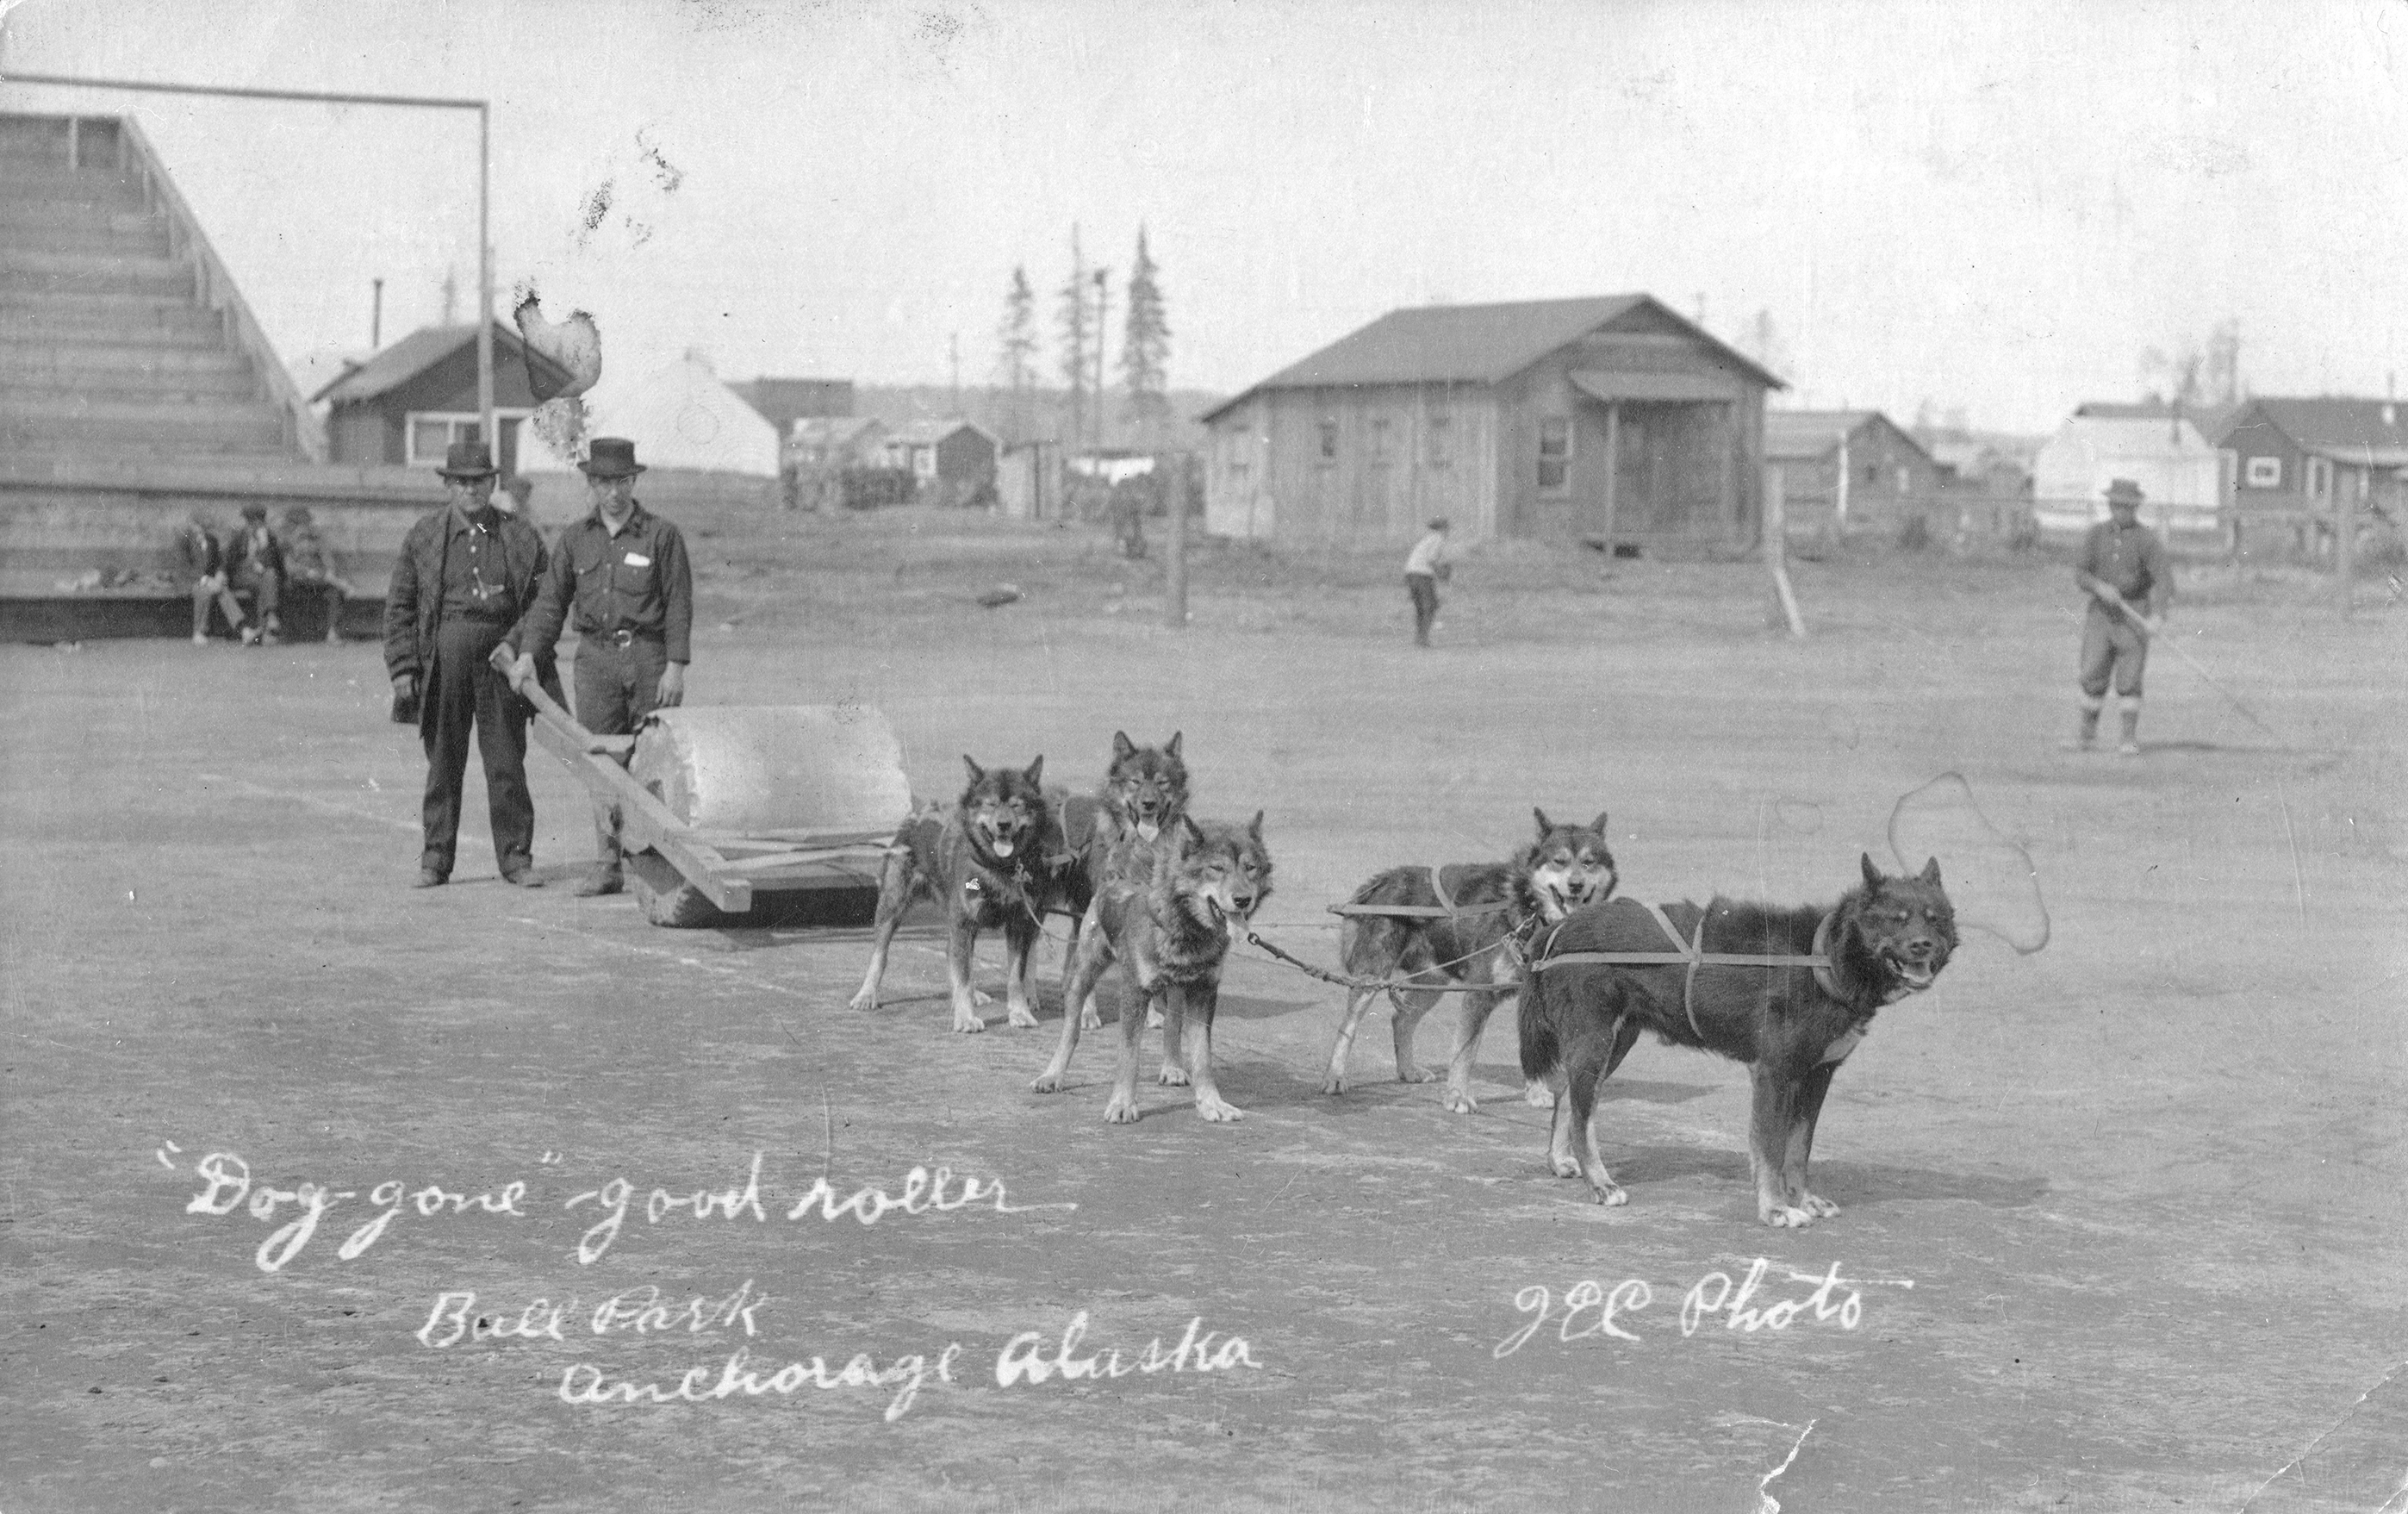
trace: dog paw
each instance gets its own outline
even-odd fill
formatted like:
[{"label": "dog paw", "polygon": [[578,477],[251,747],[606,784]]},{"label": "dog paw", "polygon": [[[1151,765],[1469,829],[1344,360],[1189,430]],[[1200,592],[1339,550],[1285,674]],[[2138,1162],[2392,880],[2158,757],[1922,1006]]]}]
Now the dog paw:
[{"label": "dog paw", "polygon": [[1398,1081],[1411,1085],[1436,1081],[1438,1074],[1422,1067],[1411,1065],[1400,1065],[1398,1072]]},{"label": "dog paw", "polygon": [[1570,1157],[1557,1157],[1551,1159],[1551,1169],[1555,1176],[1562,1178],[1575,1178],[1583,1175],[1583,1170],[1577,1159]]},{"label": "dog paw", "polygon": [[1618,1186],[1598,1188],[1593,1185],[1592,1191],[1595,1202],[1602,1206],[1624,1206],[1629,1202],[1627,1190]]},{"label": "dog paw", "polygon": [[1766,1224],[1774,1228],[1790,1228],[1802,1229],[1812,1225],[1816,1217],[1805,1209],[1784,1205],[1772,1206],[1760,1206],[1760,1217]]},{"label": "dog paw", "polygon": [[1108,1104],[1104,1117],[1105,1122],[1118,1124],[1137,1123],[1140,1117],[1138,1107],[1133,1101],[1122,1099],[1116,1096]]},{"label": "dog paw", "polygon": [[1810,1192],[1802,1195],[1799,1206],[1816,1218],[1830,1218],[1841,1213],[1839,1204]]},{"label": "dog paw", "polygon": [[986,1028],[984,1022],[974,1015],[964,1016],[956,1014],[953,1028],[957,1033],[969,1034],[982,1033]]},{"label": "dog paw", "polygon": [[1244,1117],[1243,1112],[1214,1095],[1209,1099],[1200,1096],[1197,1101],[1197,1112],[1202,1119],[1213,1122],[1237,1122]]},{"label": "dog paw", "polygon": [[1532,1107],[1551,1109],[1555,1103],[1555,1096],[1544,1082],[1533,1080],[1526,1083],[1523,1097],[1526,1103]]},{"label": "dog paw", "polygon": [[1048,1073],[1034,1079],[1031,1085],[1031,1090],[1036,1093],[1048,1094],[1060,1091],[1063,1086],[1063,1074]]},{"label": "dog paw", "polygon": [[1190,1087],[1191,1079],[1186,1070],[1174,1064],[1165,1063],[1158,1072],[1158,1083],[1165,1087]]},{"label": "dog paw", "polygon": [[1011,1010],[1008,1017],[1008,1022],[1011,1027],[1019,1029],[1039,1029],[1039,1022],[1037,1017],[1024,1005]]},{"label": "dog paw", "polygon": [[1103,1022],[1098,1012],[1091,1004],[1082,1010],[1080,1017],[1080,1025],[1082,1031],[1094,1031],[1102,1029]]},{"label": "dog paw", "polygon": [[855,994],[849,1002],[849,1007],[855,1012],[867,1012],[876,1010],[878,1006],[878,999],[875,990],[864,989]]},{"label": "dog paw", "polygon": [[992,1005],[995,1002],[992,996],[982,990],[972,989],[972,1002],[977,1005],[982,1007]]},{"label": "dog paw", "polygon": [[1479,1106],[1477,1101],[1468,1090],[1450,1088],[1444,1096],[1443,1106],[1448,1112],[1466,1115],[1478,1114]]},{"label": "dog paw", "polygon": [[1346,1091],[1347,1085],[1344,1074],[1333,1072],[1326,1076],[1321,1086],[1321,1091],[1326,1095],[1340,1095]]},{"label": "dog paw", "polygon": [[1164,1023],[1164,1017],[1162,1011],[1157,1008],[1150,1011],[1147,1017],[1146,1024],[1146,1029],[1160,1029]]}]

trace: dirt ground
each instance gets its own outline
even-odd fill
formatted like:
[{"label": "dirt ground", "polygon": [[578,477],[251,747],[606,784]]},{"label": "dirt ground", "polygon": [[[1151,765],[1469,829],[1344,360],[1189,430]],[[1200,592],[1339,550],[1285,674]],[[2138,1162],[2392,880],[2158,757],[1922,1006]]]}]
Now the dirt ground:
[{"label": "dirt ground", "polygon": [[[867,953],[862,930],[665,931],[624,899],[573,900],[592,833],[566,770],[532,754],[542,891],[506,889],[477,822],[452,887],[412,892],[421,760],[368,644],[198,649],[175,642],[0,648],[6,1130],[0,1144],[0,1510],[1470,1508],[1894,1510],[2375,1509],[2408,1469],[2408,1252],[2402,1248],[2408,610],[2374,583],[2345,625],[2310,580],[2196,571],[2174,622],[2197,665],[2159,655],[2139,761],[2057,751],[2071,716],[2075,599],[2061,563],[1868,555],[1798,565],[1810,640],[1768,634],[1760,568],[1487,550],[1456,575],[1435,651],[1415,653],[1390,561],[1199,550],[1190,627],[1163,627],[1155,566],[1117,562],[1095,535],[902,513],[883,520],[690,521],[703,578],[695,702],[875,704],[901,734],[915,792],[951,795],[964,752],[1092,786],[1116,727],[1148,742],[1182,730],[1204,815],[1267,814],[1278,874],[1263,933],[1312,961],[1334,960],[1328,905],[1381,866],[1501,856],[1545,809],[1607,811],[1627,895],[1828,901],[1852,882],[1900,796],[1952,770],[2032,862],[2054,937],[2029,957],[1975,931],[1933,991],[1884,1013],[1825,1110],[1816,1184],[1844,1213],[1795,1233],[1755,1222],[1740,1066],[1647,1044],[1609,1087],[1607,1155],[1632,1202],[1609,1211],[1544,1167],[1545,1113],[1521,1103],[1510,1011],[1490,1025],[1469,1118],[1394,1074],[1376,1011],[1341,1098],[1318,1091],[1339,993],[1250,952],[1231,971],[1215,1047],[1240,1125],[1210,1126],[1149,1076],[1137,1126],[1102,1123],[1116,1031],[1087,1038],[1063,1094],[1029,1092],[1057,1031],[1051,947],[1042,1031],[950,1034],[934,912],[914,916],[875,1014],[846,1007]],[[1453,1009],[1426,1023],[1419,1060],[1443,1061]],[[698,1402],[608,1402],[626,1383]],[[1025,598],[991,612],[974,595],[1007,581]]]}]

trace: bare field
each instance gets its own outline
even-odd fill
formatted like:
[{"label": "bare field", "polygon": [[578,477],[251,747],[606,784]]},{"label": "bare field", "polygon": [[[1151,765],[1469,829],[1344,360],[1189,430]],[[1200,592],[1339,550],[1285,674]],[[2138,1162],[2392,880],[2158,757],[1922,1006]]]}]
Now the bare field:
[{"label": "bare field", "polygon": [[[872,519],[687,520],[701,576],[695,702],[876,704],[901,732],[915,792],[951,794],[965,753],[1092,786],[1116,728],[1150,742],[1182,729],[1204,815],[1267,814],[1278,874],[1263,933],[1312,961],[1333,960],[1327,905],[1378,867],[1499,856],[1547,810],[1607,811],[1627,895],[1828,901],[1850,884],[1900,796],[1952,770],[2033,861],[2055,932],[2031,957],[1973,933],[1934,991],[1887,1011],[1835,1085],[1817,1145],[1818,1186],[1844,1213],[1800,1233],[1758,1227],[1747,1181],[1743,1069],[1650,1044],[1609,1087],[1610,1159],[1632,1203],[1605,1211],[1545,1170],[1545,1113],[1521,1103],[1510,1011],[1491,1021],[1469,1118],[1394,1076],[1384,1032],[1367,1022],[1346,1096],[1318,1092],[1339,992],[1248,952],[1231,973],[1215,1046],[1241,1125],[1216,1128],[1148,1082],[1138,1126],[1102,1124],[1116,1031],[1089,1035],[1061,1095],[1027,1091],[1056,1033],[1052,949],[1042,1031],[950,1034],[934,911],[906,931],[877,1014],[848,1009],[867,949],[860,930],[662,931],[625,900],[572,900],[591,839],[580,791],[549,756],[531,754],[543,891],[504,888],[480,835],[448,889],[411,892],[422,764],[369,646],[1,648],[6,1140],[0,1140],[0,1510],[1471,1508],[1900,1510],[2378,1507],[2408,1468],[2408,1255],[2403,1255],[2406,611],[2375,584],[2346,626],[2306,578],[2199,573],[2174,621],[2197,664],[2281,734],[2258,729],[2177,657],[2153,662],[2143,759],[2066,756],[2076,598],[2058,564],[1859,554],[1796,567],[1813,638],[1770,635],[1759,567],[1484,551],[1455,575],[1434,651],[1416,654],[1388,554],[1303,558],[1199,545],[1188,628],[1162,626],[1158,564],[1122,564],[1095,533],[902,512]],[[1420,1060],[1443,1059],[1453,1009],[1425,1022]],[[904,1209],[826,1211],[873,1185]],[[941,1210],[906,1175],[951,1171]],[[609,1403],[624,1384],[677,1401]]]}]

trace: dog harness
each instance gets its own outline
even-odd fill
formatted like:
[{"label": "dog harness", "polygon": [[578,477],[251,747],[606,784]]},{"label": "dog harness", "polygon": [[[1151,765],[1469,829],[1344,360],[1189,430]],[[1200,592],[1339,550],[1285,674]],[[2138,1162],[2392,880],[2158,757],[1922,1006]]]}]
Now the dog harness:
[{"label": "dog harness", "polygon": [[1818,924],[1811,955],[1705,952],[1701,946],[1709,910],[1701,909],[1693,936],[1685,941],[1657,904],[1632,900],[1645,910],[1677,951],[1579,951],[1552,953],[1553,940],[1562,922],[1550,931],[1546,943],[1529,966],[1533,973],[1566,965],[1650,966],[1684,965],[1683,1005],[1693,1033],[1701,1041],[1705,1039],[1695,1014],[1694,983],[1699,967],[1812,968],[1818,987],[1834,999],[1842,998],[1828,946],[1836,913],[1825,915]]},{"label": "dog harness", "polygon": [[1454,918],[1508,912],[1514,906],[1510,900],[1458,905],[1443,881],[1441,865],[1431,865],[1426,868],[1431,887],[1439,901],[1437,905],[1386,904],[1350,901],[1327,906],[1329,912],[1343,916],[1372,916],[1408,918]]}]

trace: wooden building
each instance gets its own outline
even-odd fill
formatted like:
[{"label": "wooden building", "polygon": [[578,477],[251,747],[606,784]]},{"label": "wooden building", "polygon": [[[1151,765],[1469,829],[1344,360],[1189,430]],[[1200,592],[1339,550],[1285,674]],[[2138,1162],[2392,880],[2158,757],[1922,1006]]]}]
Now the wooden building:
[{"label": "wooden building", "polygon": [[2378,510],[2397,522],[2408,509],[2408,406],[2395,400],[2326,397],[2311,398],[2256,398],[2230,415],[2217,435],[2217,447],[2231,458],[2234,509],[2241,519],[2298,515],[2330,521],[2337,502],[2346,500],[2362,517]]},{"label": "wooden building", "polygon": [[1506,537],[1625,541],[1673,538],[1723,541],[1750,538],[1760,519],[1764,399],[1782,381],[1645,294],[1587,298],[1398,310],[1207,411],[1206,529],[1213,534],[1307,541],[1412,536],[1429,516],[1448,516],[1459,540]]},{"label": "wooden building", "polygon": [[913,475],[921,501],[947,506],[964,506],[993,501],[1000,446],[994,435],[976,424],[961,418],[911,421],[896,429],[881,443],[885,466],[906,469]]},{"label": "wooden building", "polygon": [[1912,435],[1877,411],[1770,411],[1765,413],[1765,464],[1781,476],[1789,526],[1845,531],[1851,525],[1890,525],[1935,501],[1946,483],[1946,472]]},{"label": "wooden building", "polygon": [[[320,390],[311,399],[328,405],[325,421],[331,462],[354,464],[385,464],[431,469],[440,464],[452,441],[476,439],[480,425],[476,327],[473,324],[423,328],[382,350]],[[519,427],[538,404],[529,382],[528,364],[533,361],[550,391],[570,381],[567,370],[538,353],[530,355],[513,326],[494,323],[494,402],[499,441],[495,458],[505,477],[518,473]]]},{"label": "wooden building", "polygon": [[2091,402],[2079,406],[2034,456],[2033,519],[2042,531],[2073,537],[2109,517],[2103,493],[2115,479],[2131,480],[2144,491],[2141,520],[2169,538],[2211,536],[2221,528],[2227,482],[2223,459],[2186,411],[2162,405]]}]

